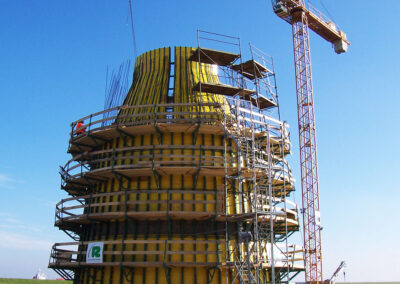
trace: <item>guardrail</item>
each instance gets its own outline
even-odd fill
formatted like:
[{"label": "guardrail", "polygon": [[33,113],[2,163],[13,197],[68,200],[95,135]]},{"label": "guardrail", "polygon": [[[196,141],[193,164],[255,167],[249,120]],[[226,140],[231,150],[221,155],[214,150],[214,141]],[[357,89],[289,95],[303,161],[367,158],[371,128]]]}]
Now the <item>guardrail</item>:
[{"label": "guardrail", "polygon": [[[293,268],[300,270],[304,269],[304,250],[301,246],[295,245],[287,245],[287,251],[284,244],[279,245],[275,244],[274,247],[274,266],[280,267],[284,267]],[[267,254],[270,260],[270,248]],[[269,261],[270,266],[272,261]],[[265,258],[265,253],[264,256]]]},{"label": "guardrail", "polygon": [[[233,266],[233,262],[229,261],[220,261],[225,259],[225,252],[221,249],[225,247],[225,240],[116,240],[102,241],[103,245],[103,261],[99,263],[86,263],[87,246],[92,242],[80,242],[58,243],[53,245],[50,257],[49,267],[54,268],[71,268],[94,265],[97,266],[119,266],[142,267],[210,267],[220,266],[225,267],[229,267]],[[275,259],[274,264],[275,268],[304,269],[304,253],[303,249],[295,245],[289,245],[287,251],[279,250],[274,249]],[[269,244],[264,242],[266,249],[260,252],[259,263],[264,267],[271,267]],[[230,246],[235,246],[236,240],[230,239]],[[250,247],[253,242],[249,242]],[[234,253],[230,255],[234,258]]]},{"label": "guardrail", "polygon": [[[86,176],[90,173],[94,174],[106,171],[110,172],[118,170],[133,170],[162,168],[166,169],[169,167],[175,168],[214,169],[222,171],[226,167],[231,170],[237,169],[237,158],[234,156],[223,156],[222,146],[194,146],[160,145],[152,145],[150,146],[138,146],[96,151],[79,155],[68,161],[64,167],[60,167],[60,174],[64,185]],[[272,168],[272,187],[278,186],[284,183],[289,186],[294,186],[294,179],[289,169],[275,164]],[[158,151],[163,150],[169,150],[183,147],[191,152],[195,150],[201,152],[196,155],[186,154],[166,154],[154,153],[155,149]],[[152,150],[152,153],[144,154],[130,154],[133,152],[149,151]],[[214,152],[214,156],[210,155],[204,155],[202,151]],[[266,175],[265,171],[258,171],[256,175]]]},{"label": "guardrail", "polygon": [[[221,105],[218,103],[213,103],[187,103],[165,104],[142,105],[132,106],[124,105],[94,113],[79,119],[71,123],[71,130],[70,135],[72,140],[84,134],[88,134],[112,127],[142,125],[158,123],[174,123],[191,122],[214,123],[222,120],[222,114],[220,109]],[[80,128],[76,129],[77,124],[83,120],[83,124]],[[114,115],[107,116],[110,112]]]},{"label": "guardrail", "polygon": [[[302,247],[295,245],[290,245],[280,244],[279,247],[276,243],[271,247],[270,243],[264,241],[260,243],[260,249],[258,252],[258,265],[261,265],[262,268],[270,268],[273,266],[277,269],[288,269],[292,271],[297,270],[304,270],[304,251]],[[238,265],[238,263],[235,264],[235,258],[238,251],[243,251],[245,246],[244,244],[247,244],[249,248],[254,247],[254,241],[245,241],[243,242],[231,242],[230,250],[228,256],[227,265],[232,267],[233,266]],[[273,262],[271,255],[271,249],[273,249],[274,255]]]},{"label": "guardrail", "polygon": [[[157,212],[168,212],[169,215],[178,215],[180,212],[181,218],[186,218],[189,213],[196,213],[199,215],[221,215],[225,214],[225,198],[224,191],[202,190],[179,190],[175,189],[167,190],[139,190],[99,193],[68,198],[60,201],[56,206],[56,224],[60,222],[90,218],[94,215],[98,216],[110,214],[115,217],[115,213],[133,212],[133,214],[141,215],[143,219],[146,215],[150,218],[155,216]],[[191,199],[185,199],[189,194]],[[166,196],[162,200],[161,196]],[[178,195],[181,199],[176,199]]]},{"label": "guardrail", "polygon": [[114,266],[147,267],[162,267],[166,266],[183,267],[214,267],[220,264],[223,253],[221,249],[224,245],[224,241],[216,240],[115,240],[103,241],[103,262],[94,264],[86,262],[87,247],[90,242],[80,242],[58,243],[53,245],[50,257],[49,267],[67,267],[67,268],[92,265],[101,266]]},{"label": "guardrail", "polygon": [[[183,190],[174,189],[168,190],[137,190],[90,194],[61,200],[56,206],[55,220],[56,225],[61,225],[65,222],[80,222],[88,219],[103,218],[114,218],[119,214],[122,216],[130,214],[140,218],[169,217],[181,219],[190,217],[192,219],[208,217],[224,217],[226,212],[225,203],[225,195],[224,191],[201,190],[193,190],[189,189]],[[260,195],[256,202],[258,211],[272,212],[280,218],[275,218],[276,222],[284,222],[286,217],[292,225],[298,223],[298,218],[297,205],[292,201],[282,198],[274,197],[265,199],[265,195]],[[231,212],[230,217],[235,217],[234,209],[236,205],[233,203],[228,206],[233,210],[227,209]],[[248,213],[253,210],[249,200],[244,213]],[[272,206],[266,204],[272,200]],[[252,193],[249,198],[253,198]],[[190,199],[185,198],[189,195]]]},{"label": "guardrail", "polygon": [[[61,176],[64,181],[67,181],[82,177],[85,173],[109,170],[137,169],[144,168],[167,167],[223,168],[226,162],[227,167],[235,167],[236,158],[231,156],[224,157],[224,146],[181,145],[153,145],[135,146],[116,148],[105,150],[86,152],[76,156],[65,164],[60,171]],[[178,154],[181,150],[185,150],[186,154]],[[228,150],[232,149],[228,146]]]},{"label": "guardrail", "polygon": [[[252,118],[252,121],[247,121],[248,127],[252,126],[248,123],[255,123],[255,129],[265,126],[268,122],[272,131],[277,130],[277,138],[281,136],[279,133],[282,127],[282,122],[264,114],[249,102],[241,99],[226,98],[226,104],[214,103],[185,103],[144,105],[130,106],[126,105],[120,106],[94,113],[79,119],[71,123],[71,130],[70,135],[72,140],[84,134],[88,134],[108,128],[113,127],[142,125],[158,123],[174,123],[191,122],[196,123],[200,121],[203,123],[214,123],[219,121],[223,121],[223,115],[234,116],[238,114],[246,118]],[[79,128],[75,130],[76,125],[83,120],[83,125]],[[109,113],[118,114],[106,117]],[[234,109],[240,107],[239,113]],[[231,113],[222,113],[227,111]]]},{"label": "guardrail", "polygon": [[319,19],[326,23],[329,27],[333,29],[337,32],[341,31],[340,30],[340,28],[335,22],[334,24],[333,20],[328,17],[313,6],[308,1],[307,5],[307,9],[312,13],[316,15]]}]

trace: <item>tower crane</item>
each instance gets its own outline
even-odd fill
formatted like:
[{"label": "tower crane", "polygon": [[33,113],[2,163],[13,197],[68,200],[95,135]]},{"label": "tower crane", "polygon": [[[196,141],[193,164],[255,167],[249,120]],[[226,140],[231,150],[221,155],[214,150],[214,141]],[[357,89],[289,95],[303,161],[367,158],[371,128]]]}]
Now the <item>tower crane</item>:
[{"label": "tower crane", "polygon": [[339,54],[347,51],[349,43],[346,38],[346,34],[340,30],[336,24],[329,20],[321,13],[311,6],[310,4],[306,5],[305,0],[272,0],[272,4],[275,14],[287,22],[292,25],[293,43],[295,67],[299,136],[302,195],[304,245],[305,253],[305,279],[306,283],[323,283],[321,235],[320,212],[318,178],[316,135],[313,94],[310,47],[309,38],[309,28],[324,39],[333,44],[335,52]]}]

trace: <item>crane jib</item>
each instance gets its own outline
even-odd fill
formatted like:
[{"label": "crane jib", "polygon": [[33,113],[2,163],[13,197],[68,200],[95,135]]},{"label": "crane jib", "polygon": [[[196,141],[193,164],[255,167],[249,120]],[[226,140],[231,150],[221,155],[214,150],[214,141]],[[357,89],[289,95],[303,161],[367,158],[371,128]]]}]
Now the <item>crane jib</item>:
[{"label": "crane jib", "polygon": [[308,27],[312,30],[317,34],[329,42],[333,44],[335,52],[339,54],[347,51],[350,43],[347,39],[346,34],[332,21],[327,18],[320,12],[316,8],[309,9],[312,7],[307,8],[302,4],[297,3],[300,1],[288,0],[282,1],[273,1],[273,7],[274,11],[278,16],[286,21],[291,24],[301,21],[302,13],[307,19]]}]

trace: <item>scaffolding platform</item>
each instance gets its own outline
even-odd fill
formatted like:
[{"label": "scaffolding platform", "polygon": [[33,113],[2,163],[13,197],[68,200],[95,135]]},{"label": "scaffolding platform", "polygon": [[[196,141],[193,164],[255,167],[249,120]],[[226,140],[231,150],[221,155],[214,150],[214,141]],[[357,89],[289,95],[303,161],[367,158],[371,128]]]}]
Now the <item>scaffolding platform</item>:
[{"label": "scaffolding platform", "polygon": [[254,60],[249,60],[241,64],[233,65],[231,68],[241,74],[247,78],[251,80],[253,80],[257,78],[263,78],[273,73],[273,72],[266,67],[260,63]]},{"label": "scaffolding platform", "polygon": [[229,96],[233,96],[237,95],[242,96],[249,96],[255,93],[255,91],[247,89],[245,89],[230,85],[222,84],[210,83],[200,82],[194,86],[193,90],[198,92],[211,93]]},{"label": "scaffolding platform", "polygon": [[260,94],[258,94],[258,99],[257,97],[249,96],[243,96],[242,99],[247,101],[251,102],[253,106],[257,107],[262,110],[265,109],[271,108],[272,107],[276,107],[277,105],[275,102],[267,98]]},{"label": "scaffolding platform", "polygon": [[215,50],[202,48],[197,48],[197,49],[193,51],[192,55],[189,58],[190,61],[194,61],[209,64],[214,64],[222,66],[228,66],[233,64],[240,56],[239,54],[222,51]]}]

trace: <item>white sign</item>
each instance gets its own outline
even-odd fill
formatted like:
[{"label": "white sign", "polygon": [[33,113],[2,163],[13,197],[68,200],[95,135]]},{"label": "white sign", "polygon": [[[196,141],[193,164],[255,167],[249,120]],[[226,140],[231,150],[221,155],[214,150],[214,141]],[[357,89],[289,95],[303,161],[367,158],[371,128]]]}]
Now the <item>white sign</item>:
[{"label": "white sign", "polygon": [[316,225],[320,226],[321,224],[321,218],[320,211],[315,211],[315,221]]},{"label": "white sign", "polygon": [[86,256],[86,263],[103,263],[103,249],[104,243],[102,242],[92,242],[94,243],[89,243],[88,246]]}]

